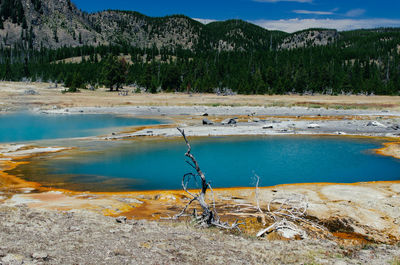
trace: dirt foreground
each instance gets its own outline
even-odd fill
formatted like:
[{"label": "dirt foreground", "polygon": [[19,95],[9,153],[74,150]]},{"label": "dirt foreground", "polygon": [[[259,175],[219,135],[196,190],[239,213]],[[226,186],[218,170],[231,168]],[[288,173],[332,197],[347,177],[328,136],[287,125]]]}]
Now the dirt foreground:
[{"label": "dirt foreground", "polygon": [[292,241],[267,241],[241,235],[227,234],[217,230],[201,229],[182,223],[159,223],[140,220],[129,220],[125,223],[118,223],[112,218],[86,211],[71,211],[65,212],[33,209],[25,207],[10,207],[0,206],[0,264],[7,264],[339,264],[399,264],[400,250],[397,246],[378,244],[373,244],[361,246],[341,246],[332,241],[311,239]]}]

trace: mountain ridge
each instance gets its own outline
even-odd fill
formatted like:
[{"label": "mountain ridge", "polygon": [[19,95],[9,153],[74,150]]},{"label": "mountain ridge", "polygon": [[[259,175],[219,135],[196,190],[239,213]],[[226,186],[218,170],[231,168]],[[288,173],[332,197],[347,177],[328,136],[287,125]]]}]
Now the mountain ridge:
[{"label": "mountain ridge", "polygon": [[[93,46],[115,44],[125,44],[141,48],[149,48],[153,46],[171,48],[180,47],[191,50],[202,49],[233,50],[245,50],[255,48],[269,48],[270,42],[270,36],[274,36],[275,41],[287,33],[273,31],[269,31],[251,23],[239,20],[229,20],[221,22],[216,22],[205,25],[184,15],[172,15],[161,17],[150,17],[135,11],[112,10],[90,13],[79,10],[77,6],[69,0],[0,0],[0,46],[15,46],[39,49],[43,47],[53,49],[64,47],[74,47],[86,45]],[[238,27],[234,27],[235,23]]]}]

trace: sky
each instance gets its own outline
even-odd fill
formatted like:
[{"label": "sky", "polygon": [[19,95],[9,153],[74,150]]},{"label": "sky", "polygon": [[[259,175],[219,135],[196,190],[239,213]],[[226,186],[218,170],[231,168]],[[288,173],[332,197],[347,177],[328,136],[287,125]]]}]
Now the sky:
[{"label": "sky", "polygon": [[308,28],[333,28],[341,31],[364,28],[389,27],[400,27],[400,0],[284,0],[170,0],[71,0],[81,9],[90,12],[94,12],[109,9],[130,10],[139,12],[149,16],[162,16],[176,14],[183,14],[204,23],[232,19],[241,19],[258,25],[270,30],[280,30],[288,32],[293,32]]}]

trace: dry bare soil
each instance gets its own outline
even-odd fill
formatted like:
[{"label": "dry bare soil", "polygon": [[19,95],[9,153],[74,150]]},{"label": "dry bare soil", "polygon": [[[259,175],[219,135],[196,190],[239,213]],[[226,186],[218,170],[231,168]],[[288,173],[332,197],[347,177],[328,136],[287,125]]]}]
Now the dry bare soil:
[{"label": "dry bare soil", "polygon": [[[302,106],[314,108],[326,107],[333,108],[352,108],[365,109],[370,108],[400,110],[400,97],[384,96],[326,96],[322,95],[308,96],[291,95],[273,96],[248,95],[220,96],[213,94],[196,94],[168,93],[152,94],[142,93],[138,94],[134,93],[135,88],[124,88],[129,92],[127,96],[121,96],[116,92],[109,92],[103,88],[95,91],[81,90],[81,92],[72,94],[71,93],[61,94],[62,87],[54,88],[54,84],[42,83],[0,82],[0,88],[1,108],[14,108],[19,106],[30,107],[38,107],[43,108],[56,106],[61,107],[69,107],[102,106],[102,107],[138,105],[177,106],[206,105],[205,106],[272,106]],[[33,95],[28,95],[24,93],[28,90],[34,90],[39,94]]]},{"label": "dry bare soil", "polygon": [[344,247],[327,240],[273,241],[259,240],[255,238],[223,233],[217,230],[198,229],[186,223],[160,223],[129,220],[125,223],[117,223],[116,219],[84,211],[70,212],[42,211],[21,207],[0,207],[0,264],[7,264],[398,264],[400,255],[400,247],[385,245],[368,245],[348,247]]}]

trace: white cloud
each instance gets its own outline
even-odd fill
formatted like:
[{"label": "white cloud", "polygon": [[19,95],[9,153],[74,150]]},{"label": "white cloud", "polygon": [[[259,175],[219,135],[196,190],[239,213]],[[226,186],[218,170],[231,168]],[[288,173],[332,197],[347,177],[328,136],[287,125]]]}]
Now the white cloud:
[{"label": "white cloud", "polygon": [[212,22],[216,22],[218,20],[212,19],[208,19],[196,18],[192,18],[192,19],[197,21],[203,24],[208,24]]},{"label": "white cloud", "polygon": [[302,10],[294,10],[291,12],[298,14],[302,14],[319,15],[334,15],[334,13],[329,11],[318,11]]},{"label": "white cloud", "polygon": [[366,11],[365,9],[355,9],[348,11],[346,14],[346,16],[351,17],[355,17],[363,15]]},{"label": "white cloud", "polygon": [[323,28],[336,29],[340,31],[358,29],[363,29],[383,27],[400,27],[400,19],[378,19],[380,18],[372,19],[302,19],[294,18],[296,19],[276,20],[261,20],[249,21],[249,22],[260,26],[269,30],[278,30],[287,32],[291,33],[302,30],[310,28]]},{"label": "white cloud", "polygon": [[273,3],[282,2],[290,2],[307,3],[311,3],[314,1],[312,0],[254,0],[252,1],[259,2]]}]

